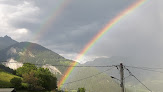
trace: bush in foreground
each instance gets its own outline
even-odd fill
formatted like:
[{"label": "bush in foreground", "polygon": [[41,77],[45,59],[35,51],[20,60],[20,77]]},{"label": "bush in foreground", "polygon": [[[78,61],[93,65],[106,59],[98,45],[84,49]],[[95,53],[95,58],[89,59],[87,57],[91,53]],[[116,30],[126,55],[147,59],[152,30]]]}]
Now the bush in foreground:
[{"label": "bush in foreground", "polygon": [[50,69],[38,68],[33,64],[27,63],[24,64],[24,65],[16,70],[16,74],[19,76],[22,76],[23,78],[23,82],[28,84],[28,86],[26,86],[28,90],[49,90],[47,91],[55,90],[57,87],[57,78],[48,70]]},{"label": "bush in foreground", "polygon": [[21,84],[22,82],[21,78],[20,78],[15,77],[11,79],[10,82],[14,87],[18,89],[21,88]]}]

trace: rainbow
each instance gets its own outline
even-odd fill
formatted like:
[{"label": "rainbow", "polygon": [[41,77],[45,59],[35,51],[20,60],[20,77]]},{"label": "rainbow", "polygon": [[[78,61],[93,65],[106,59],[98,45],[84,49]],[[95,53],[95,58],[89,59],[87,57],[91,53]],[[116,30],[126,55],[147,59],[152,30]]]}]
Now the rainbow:
[{"label": "rainbow", "polygon": [[[74,61],[79,61],[88,51],[104,34],[110,30],[111,30],[112,27],[117,23],[124,17],[140,6],[146,2],[148,0],[138,0],[137,2],[128,7],[128,8],[124,10],[114,18],[105,25],[89,42],[79,54],[71,64],[70,66],[76,66],[78,63]],[[63,85],[71,73],[73,71],[74,67],[69,67],[62,77],[60,81],[58,83],[58,88],[62,88]]]},{"label": "rainbow", "polygon": [[[40,39],[40,36],[41,38],[44,33],[45,31],[46,33],[48,29],[57,18],[64,10],[66,7],[71,1],[72,0],[60,0],[59,4],[58,4],[54,10],[53,9],[52,14],[48,14],[51,15],[47,17],[42,23],[39,28],[31,39],[33,41],[37,41],[35,40]],[[25,52],[26,52],[32,48],[33,46],[33,45],[29,43],[30,44],[26,44],[26,48]],[[20,57],[18,61],[23,61],[23,58],[25,57]]]},{"label": "rainbow", "polygon": [[41,38],[40,37],[44,34],[44,32],[48,30],[48,28],[53,24],[51,23],[55,23],[54,22],[57,18],[63,11],[68,4],[69,4],[71,0],[60,0],[62,1],[59,0],[60,2],[52,12],[52,14],[48,14],[51,16],[49,16],[44,20],[42,25],[40,25],[40,27],[38,31],[36,33],[37,35],[33,37],[36,37],[32,39],[36,40]]}]

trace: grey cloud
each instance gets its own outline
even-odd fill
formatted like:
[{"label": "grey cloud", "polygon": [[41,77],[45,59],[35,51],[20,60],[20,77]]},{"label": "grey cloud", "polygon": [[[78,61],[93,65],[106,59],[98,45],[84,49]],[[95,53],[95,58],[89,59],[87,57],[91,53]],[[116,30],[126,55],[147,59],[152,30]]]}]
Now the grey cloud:
[{"label": "grey cloud", "polygon": [[99,24],[93,23],[94,24],[85,25],[78,28],[79,27],[72,29],[68,29],[64,31],[58,32],[47,33],[48,39],[52,39],[45,42],[43,42],[43,44],[52,45],[57,45],[58,48],[56,49],[59,49],[64,50],[70,52],[78,52],[83,48],[85,44],[87,44],[90,39],[95,35],[95,31],[94,30],[100,29],[96,26]]},{"label": "grey cloud", "polygon": [[[33,12],[27,16],[23,15],[19,18],[17,18],[11,23],[13,27],[20,28],[27,28],[30,32],[28,41],[33,41],[33,38],[41,34],[41,37],[38,39],[36,39],[38,43],[53,50],[62,53],[60,54],[69,53],[79,53],[84,47],[99,31],[106,23],[116,16],[119,12],[123,10],[137,0],[86,0],[88,1],[82,0],[70,0],[69,4],[67,4],[52,23],[46,22],[47,18],[50,17],[55,10],[58,6],[61,1],[55,0],[25,0],[19,4],[25,1],[30,3],[30,7],[35,8],[38,12]],[[125,56],[129,56],[146,57],[155,57],[154,59],[158,58],[161,54],[160,49],[162,52],[162,45],[163,45],[161,41],[162,37],[161,38],[162,30],[162,19],[161,6],[157,6],[163,1],[160,0],[156,0],[160,2],[153,1],[149,1],[145,3],[130,14],[123,18],[123,20],[119,22],[104,36],[93,46],[88,53],[88,55],[104,56],[121,55]],[[9,5],[15,5],[19,0],[10,3]],[[30,17],[32,20],[34,21],[30,21]],[[43,31],[42,29],[45,27]],[[20,19],[25,18],[22,20]]]},{"label": "grey cloud", "polygon": [[[105,24],[107,22],[119,12],[125,8],[130,4],[134,2],[132,1],[124,0],[126,1],[104,0],[100,1],[96,0],[90,0],[86,2],[82,0],[72,0],[66,7],[62,13],[58,16],[56,17],[58,18],[54,21],[44,34],[40,41],[41,41],[44,46],[52,45],[54,44],[58,46],[58,45],[62,45],[64,47],[60,50],[68,50],[71,52],[73,48],[74,53],[75,52],[79,52],[91,39]],[[51,8],[49,5],[50,8],[44,8],[46,9],[50,9],[47,11],[45,11],[46,16],[48,15]],[[89,27],[88,29],[84,29],[81,27]],[[71,44],[68,48],[66,44]],[[52,0],[50,5],[52,5],[53,1]],[[91,25],[95,23],[97,25]],[[65,48],[64,46],[63,44],[65,44]],[[41,5],[43,4],[38,4]],[[48,41],[48,45],[47,43]]]},{"label": "grey cloud", "polygon": [[14,25],[16,24],[20,21],[28,22],[31,21],[31,22],[34,21],[33,15],[34,14],[32,13],[37,11],[37,7],[33,6],[32,3],[22,0],[15,0],[10,2],[10,0],[3,0],[5,1],[0,1],[0,6],[1,10],[0,11],[1,15],[0,16],[1,20],[0,25],[0,36],[8,35],[17,40],[29,40],[28,37],[29,37],[29,33],[30,33],[28,29],[29,28],[19,27],[21,26],[17,27]]},{"label": "grey cloud", "polygon": [[162,57],[163,43],[161,40],[163,39],[162,36],[163,31],[162,30],[161,26],[160,17],[158,17],[158,14],[162,11],[157,11],[158,9],[158,7],[155,1],[149,1],[142,6],[140,7],[125,18],[120,21],[116,26],[106,34],[105,35],[92,49],[89,53],[90,54],[95,54],[99,56],[101,55],[102,56],[106,55],[107,56],[121,56],[128,57],[128,56],[132,57],[134,61],[140,64],[156,65],[158,65],[162,62],[163,58]]}]

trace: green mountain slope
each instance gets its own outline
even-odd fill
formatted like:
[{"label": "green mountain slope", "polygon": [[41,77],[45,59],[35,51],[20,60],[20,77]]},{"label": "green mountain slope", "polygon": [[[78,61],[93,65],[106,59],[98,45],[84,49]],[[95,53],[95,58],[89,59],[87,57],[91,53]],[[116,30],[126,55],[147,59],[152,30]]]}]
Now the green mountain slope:
[{"label": "green mountain slope", "polygon": [[[101,72],[94,68],[75,68],[71,74],[66,82],[66,83],[70,83],[69,84],[65,84],[63,88],[63,89],[72,90],[76,90],[81,87],[84,87],[86,90],[86,92],[120,92],[120,88],[119,84],[112,79],[111,78],[111,77],[104,73],[98,74]],[[108,70],[107,72],[109,72]],[[128,92],[130,92],[129,90]]]},{"label": "green mountain slope", "polygon": [[10,82],[11,79],[15,77],[19,77],[12,74],[5,72],[4,71],[0,69],[0,88],[6,88],[13,87],[11,83]]},{"label": "green mountain slope", "polygon": [[4,37],[0,37],[0,50],[1,50],[7,47],[16,43],[18,42],[12,39],[10,38],[12,37],[4,36]]},{"label": "green mountain slope", "polygon": [[[6,48],[0,51],[0,61],[7,61],[7,60],[12,58],[13,59],[19,62],[25,63],[26,62],[32,63],[35,64],[41,64],[40,67],[43,64],[60,65],[69,65],[71,62],[71,60],[66,59],[58,54],[38,44],[29,42],[19,42],[21,43],[17,43]],[[59,67],[55,66],[63,73],[66,69],[65,67]]]}]

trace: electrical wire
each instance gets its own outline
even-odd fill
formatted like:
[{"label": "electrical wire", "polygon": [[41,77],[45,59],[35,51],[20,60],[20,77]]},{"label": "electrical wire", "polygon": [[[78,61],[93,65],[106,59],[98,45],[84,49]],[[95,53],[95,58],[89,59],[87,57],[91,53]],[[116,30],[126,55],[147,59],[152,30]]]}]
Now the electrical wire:
[{"label": "electrical wire", "polygon": [[[128,67],[138,69],[149,71],[154,72],[163,73],[163,71],[157,71],[159,69],[161,69],[162,68],[158,68],[158,69],[157,68],[147,68],[148,67],[144,68],[146,67],[139,67],[129,66],[125,66]],[[155,70],[153,69],[157,69]]]},{"label": "electrical wire", "polygon": [[100,72],[96,74],[90,76],[77,80],[66,83],[62,84],[63,85],[73,83],[81,81],[87,79],[91,78],[95,76],[97,76],[110,70],[114,68],[113,67],[111,68],[106,70],[102,72]]},{"label": "electrical wire", "polygon": [[[88,65],[80,66],[76,66],[64,65],[51,64],[50,65],[46,64],[33,64],[36,65],[40,65],[53,66],[64,67],[112,67],[116,65],[112,65],[110,66],[109,65],[103,66],[86,66]],[[6,62],[9,63],[20,63],[18,62]],[[2,63],[2,65],[3,65],[3,64]]]},{"label": "electrical wire", "polygon": [[[80,66],[75,66],[63,65],[52,65],[50,66],[54,66],[67,67],[114,67],[112,66],[107,65],[105,66],[86,66],[88,65]],[[37,65],[44,65],[42,64],[34,64]]]},{"label": "electrical wire", "polygon": [[128,76],[124,78],[124,80],[129,77],[132,75],[128,75]]},{"label": "electrical wire", "polygon": [[[130,72],[129,75],[125,77],[124,78],[124,88],[125,90],[123,91],[127,92],[127,90],[125,86],[125,82],[127,82],[125,80],[129,77],[131,76]],[[125,69],[125,66],[124,67]]]},{"label": "electrical wire", "polygon": [[155,68],[157,67],[153,68],[149,67],[143,67],[131,66],[127,66],[125,67],[137,68],[146,69],[159,70],[163,69],[163,68],[159,67]]},{"label": "electrical wire", "polygon": [[131,77],[132,76],[140,83],[148,90],[151,92],[152,92],[146,85],[139,80],[136,76],[132,74],[130,70],[125,67],[125,68],[129,73],[130,75],[131,73]]}]

